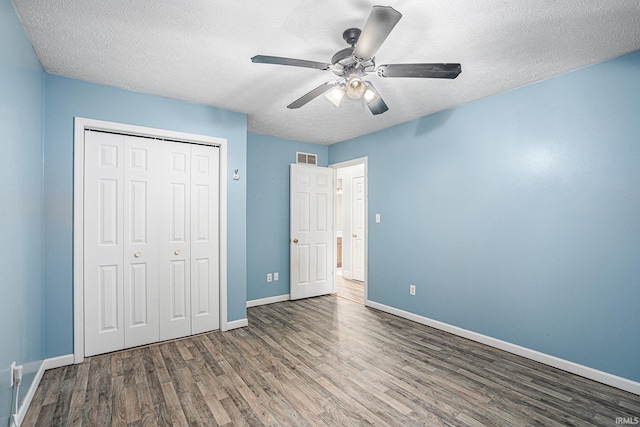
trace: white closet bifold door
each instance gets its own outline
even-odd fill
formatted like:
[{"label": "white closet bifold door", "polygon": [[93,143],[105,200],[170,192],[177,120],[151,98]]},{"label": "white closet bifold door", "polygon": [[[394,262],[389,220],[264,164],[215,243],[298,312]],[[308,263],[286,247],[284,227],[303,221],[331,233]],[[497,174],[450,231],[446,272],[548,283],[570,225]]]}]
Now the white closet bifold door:
[{"label": "white closet bifold door", "polygon": [[164,143],[160,152],[162,168],[164,172],[160,178],[161,191],[159,215],[160,227],[159,259],[160,301],[160,339],[164,340],[191,335],[190,303],[191,297],[191,249],[190,245],[191,213],[191,144],[169,143]]},{"label": "white closet bifold door", "polygon": [[219,328],[219,211],[219,148],[210,146],[191,145],[191,157],[192,163],[191,176],[191,314],[192,334],[208,331]]},{"label": "white closet bifold door", "polygon": [[124,344],[123,278],[124,270],[123,249],[123,186],[124,136],[90,132],[85,132],[84,234],[84,271],[85,355],[89,356],[123,348]]},{"label": "white closet bifold door", "polygon": [[158,296],[158,220],[157,216],[159,187],[157,178],[160,173],[159,157],[156,150],[157,142],[146,138],[141,138],[126,136],[125,140],[124,163],[124,301],[125,348],[151,343],[159,341]]},{"label": "white closet bifold door", "polygon": [[85,355],[88,356],[218,329],[219,323],[219,148],[215,147],[90,131],[85,131],[84,264]]}]

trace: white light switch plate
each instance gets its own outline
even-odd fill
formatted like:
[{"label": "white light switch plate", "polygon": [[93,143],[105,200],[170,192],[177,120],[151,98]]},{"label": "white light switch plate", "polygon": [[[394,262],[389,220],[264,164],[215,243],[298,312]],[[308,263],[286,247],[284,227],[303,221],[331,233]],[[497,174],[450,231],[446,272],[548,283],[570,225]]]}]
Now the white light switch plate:
[{"label": "white light switch plate", "polygon": [[381,220],[380,215],[381,214],[376,214],[375,217],[375,221],[376,223],[380,223]]}]

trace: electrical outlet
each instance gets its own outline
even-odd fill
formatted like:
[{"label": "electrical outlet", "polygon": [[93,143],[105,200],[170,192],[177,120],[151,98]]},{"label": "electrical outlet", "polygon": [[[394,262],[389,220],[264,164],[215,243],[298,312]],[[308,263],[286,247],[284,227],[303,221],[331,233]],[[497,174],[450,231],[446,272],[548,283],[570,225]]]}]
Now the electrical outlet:
[{"label": "electrical outlet", "polygon": [[273,279],[274,281],[278,281],[279,279],[279,274],[278,272],[274,272],[273,275]]},{"label": "electrical outlet", "polygon": [[273,278],[272,279],[272,275],[273,274],[269,273],[267,275],[267,282],[272,282]]},{"label": "electrical outlet", "polygon": [[22,382],[23,370],[23,365],[18,365],[13,368],[13,380],[16,385],[18,385]]},{"label": "electrical outlet", "polygon": [[410,285],[410,289],[409,291],[410,295],[415,296],[416,294],[416,286],[412,284]]}]

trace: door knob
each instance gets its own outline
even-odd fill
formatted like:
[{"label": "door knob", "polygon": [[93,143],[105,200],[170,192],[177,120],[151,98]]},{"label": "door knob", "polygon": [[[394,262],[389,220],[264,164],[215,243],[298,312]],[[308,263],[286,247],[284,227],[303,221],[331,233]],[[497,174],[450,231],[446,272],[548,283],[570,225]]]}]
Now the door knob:
[{"label": "door knob", "polygon": [[174,252],[175,255],[179,255],[181,253],[180,249],[176,249]]},{"label": "door knob", "polygon": [[357,238],[357,234],[352,234],[353,239],[354,238]]},{"label": "door knob", "polygon": [[296,238],[295,237],[292,241],[294,242],[292,243],[298,243],[298,239]]},{"label": "door knob", "polygon": [[139,251],[135,253],[134,256],[135,257],[137,258],[141,256],[143,254]]}]

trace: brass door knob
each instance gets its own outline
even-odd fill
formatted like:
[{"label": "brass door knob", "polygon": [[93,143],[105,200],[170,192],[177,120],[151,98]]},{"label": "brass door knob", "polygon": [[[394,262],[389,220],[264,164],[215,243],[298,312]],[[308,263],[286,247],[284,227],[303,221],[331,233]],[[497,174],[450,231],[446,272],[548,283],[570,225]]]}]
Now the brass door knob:
[{"label": "brass door knob", "polygon": [[296,238],[295,238],[291,241],[294,243],[298,243],[298,239]]}]

